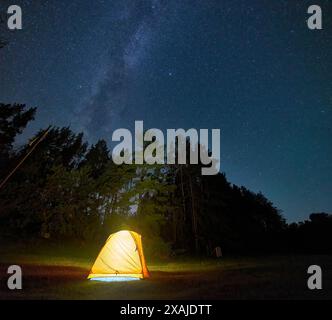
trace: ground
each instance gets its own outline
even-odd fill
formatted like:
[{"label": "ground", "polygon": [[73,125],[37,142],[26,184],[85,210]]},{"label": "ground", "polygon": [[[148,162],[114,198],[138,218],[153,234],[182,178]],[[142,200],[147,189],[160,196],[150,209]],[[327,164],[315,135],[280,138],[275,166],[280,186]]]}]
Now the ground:
[{"label": "ground", "polygon": [[[218,260],[204,259],[175,258],[171,260],[155,263],[148,260],[148,266],[152,276],[148,279],[138,281],[115,283],[106,283],[86,280],[86,277],[98,252],[96,248],[87,250],[83,246],[75,248],[66,246],[61,247],[55,246],[34,247],[29,246],[17,247],[0,246],[0,299],[332,299],[332,256],[322,255],[301,255],[246,257],[242,256],[234,257],[224,257]],[[7,288],[7,267],[12,264],[17,264],[22,267],[23,275],[23,289],[11,291]],[[323,273],[323,289],[310,291],[307,287],[307,267],[313,264],[321,266]]]}]

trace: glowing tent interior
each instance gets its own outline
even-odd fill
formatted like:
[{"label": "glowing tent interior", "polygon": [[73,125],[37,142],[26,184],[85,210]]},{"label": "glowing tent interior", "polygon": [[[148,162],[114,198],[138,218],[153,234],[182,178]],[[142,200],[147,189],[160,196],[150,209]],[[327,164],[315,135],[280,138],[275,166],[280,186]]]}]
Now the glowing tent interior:
[{"label": "glowing tent interior", "polygon": [[141,236],[137,233],[132,231],[123,230],[110,235],[93,265],[88,278],[92,280],[109,281],[121,281],[143,279],[149,277],[149,273],[146,264],[143,252]]}]

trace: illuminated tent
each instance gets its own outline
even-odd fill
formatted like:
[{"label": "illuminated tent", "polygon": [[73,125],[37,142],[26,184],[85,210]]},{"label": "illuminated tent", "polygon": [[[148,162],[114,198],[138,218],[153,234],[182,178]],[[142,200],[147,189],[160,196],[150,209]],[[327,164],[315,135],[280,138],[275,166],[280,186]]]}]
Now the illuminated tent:
[{"label": "illuminated tent", "polygon": [[131,231],[124,230],[110,235],[100,252],[89,274],[88,279],[108,281],[143,279],[149,277],[149,273],[146,264],[143,252],[141,237],[138,233]]}]

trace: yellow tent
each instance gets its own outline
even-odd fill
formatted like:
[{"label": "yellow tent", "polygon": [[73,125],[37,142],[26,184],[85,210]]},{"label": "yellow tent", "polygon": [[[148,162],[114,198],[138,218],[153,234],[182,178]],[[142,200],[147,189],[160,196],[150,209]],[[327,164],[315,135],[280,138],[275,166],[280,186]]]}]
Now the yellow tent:
[{"label": "yellow tent", "polygon": [[149,273],[146,264],[143,252],[141,237],[138,233],[131,231],[124,230],[110,235],[100,252],[89,274],[88,279],[116,281],[121,279],[125,280],[130,278],[135,279],[143,279],[149,277]]}]

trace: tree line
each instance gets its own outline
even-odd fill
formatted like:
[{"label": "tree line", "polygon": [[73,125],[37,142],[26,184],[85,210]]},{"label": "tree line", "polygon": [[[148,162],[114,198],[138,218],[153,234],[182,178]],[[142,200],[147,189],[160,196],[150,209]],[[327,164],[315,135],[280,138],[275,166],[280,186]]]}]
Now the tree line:
[{"label": "tree line", "polygon": [[[84,243],[91,240],[104,241],[110,233],[123,229],[132,229],[142,234],[145,246],[151,255],[158,256],[189,253],[194,254],[211,255],[215,246],[220,246],[225,253],[248,252],[266,252],[305,249],[314,250],[313,241],[306,240],[308,235],[321,234],[320,240],[315,240],[315,246],[321,241],[326,242],[331,233],[331,215],[321,214],[311,216],[311,220],[301,224],[287,224],[280,211],[261,193],[255,193],[242,186],[231,185],[223,172],[213,176],[201,176],[202,164],[150,165],[117,165],[113,163],[106,141],[102,139],[91,145],[86,142],[82,133],[75,133],[68,127],[59,128],[54,127],[0,191],[0,236],[11,239],[19,238],[34,239],[42,239],[53,242],[76,241]],[[0,178],[5,177],[29,150],[42,131],[38,132],[27,144],[19,148],[15,147],[15,141],[30,121],[34,119],[37,109],[20,104],[0,104]],[[331,250],[331,245],[325,245],[322,249]]]}]

